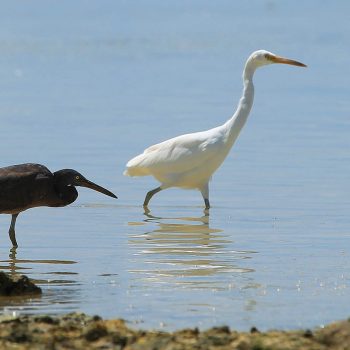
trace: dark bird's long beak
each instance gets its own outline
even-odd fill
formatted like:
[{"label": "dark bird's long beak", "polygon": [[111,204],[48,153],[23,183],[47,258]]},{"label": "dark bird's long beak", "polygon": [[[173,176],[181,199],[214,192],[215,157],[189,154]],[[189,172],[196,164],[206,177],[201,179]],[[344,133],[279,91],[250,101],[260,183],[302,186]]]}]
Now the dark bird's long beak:
[{"label": "dark bird's long beak", "polygon": [[118,197],[108,190],[86,179],[81,179],[79,185],[79,186],[86,187],[104,194],[106,195],[117,199]]}]

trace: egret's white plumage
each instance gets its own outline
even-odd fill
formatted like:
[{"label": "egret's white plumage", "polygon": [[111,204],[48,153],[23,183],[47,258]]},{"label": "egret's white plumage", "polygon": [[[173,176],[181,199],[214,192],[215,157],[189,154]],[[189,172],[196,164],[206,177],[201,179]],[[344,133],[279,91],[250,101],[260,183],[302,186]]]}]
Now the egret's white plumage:
[{"label": "egret's white plumage", "polygon": [[277,56],[265,50],[259,50],[251,54],[246,63],[243,73],[244,90],[236,111],[228,121],[222,125],[206,131],[182,135],[151,146],[142,153],[129,161],[124,175],[133,176],[143,176],[152,175],[162,184],[157,188],[148,192],[143,205],[147,206],[153,195],[162,190],[171,187],[178,187],[188,189],[197,189],[201,192],[204,199],[206,208],[209,208],[209,189],[208,184],[212,175],[222,163],[226,157],[239,134],[247,119],[253,103],[254,89],[252,78],[256,69],[261,66],[274,63],[282,63],[305,67],[302,63]]}]

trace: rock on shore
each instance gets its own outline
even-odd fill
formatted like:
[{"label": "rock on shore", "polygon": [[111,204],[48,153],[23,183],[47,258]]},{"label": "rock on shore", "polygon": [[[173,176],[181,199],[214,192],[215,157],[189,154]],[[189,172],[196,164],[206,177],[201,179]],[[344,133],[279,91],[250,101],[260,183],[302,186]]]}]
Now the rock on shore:
[{"label": "rock on shore", "polygon": [[16,275],[12,276],[1,271],[0,272],[0,296],[20,296],[30,294],[42,294],[41,288],[37,286],[32,282],[30,280],[27,276],[23,275]]}]

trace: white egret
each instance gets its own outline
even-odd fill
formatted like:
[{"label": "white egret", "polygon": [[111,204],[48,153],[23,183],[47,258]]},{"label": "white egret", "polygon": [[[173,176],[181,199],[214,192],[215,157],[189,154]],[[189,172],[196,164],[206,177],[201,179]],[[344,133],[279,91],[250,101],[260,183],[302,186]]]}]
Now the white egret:
[{"label": "white egret", "polygon": [[230,119],[223,124],[210,130],[183,135],[170,139],[147,148],[143,153],[133,158],[127,163],[124,175],[131,176],[146,176],[151,175],[160,182],[160,186],[148,192],[143,203],[146,208],[150,200],[155,194],[167,188],[176,187],[187,189],[198,189],[202,194],[207,210],[210,206],[209,199],[209,181],[212,175],[219,167],[225,159],[238,136],[248,117],[253,103],[254,93],[253,76],[256,69],[265,65],[276,63],[288,64],[303,67],[307,67],[303,63],[278,56],[265,50],[259,50],[252,53],[246,62],[243,73],[243,94],[240,100],[236,111]]}]

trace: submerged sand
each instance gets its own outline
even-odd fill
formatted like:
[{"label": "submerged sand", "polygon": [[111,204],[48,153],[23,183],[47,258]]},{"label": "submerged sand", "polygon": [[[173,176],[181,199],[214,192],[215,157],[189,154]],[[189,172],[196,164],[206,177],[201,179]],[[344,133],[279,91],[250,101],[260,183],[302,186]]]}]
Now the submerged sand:
[{"label": "submerged sand", "polygon": [[[150,349],[154,350],[203,349],[214,350],[218,349],[261,350],[288,350],[296,349],[300,350],[309,349],[319,350],[324,349],[350,349],[350,320],[338,322],[319,329],[294,331],[275,331],[261,332],[253,327],[250,332],[237,332],[226,326],[212,328],[202,332],[197,329],[188,329],[172,332],[136,330],[127,326],[126,322],[120,319],[112,320],[104,320],[98,316],[89,316],[82,313],[72,313],[59,316],[24,316],[16,317],[0,316],[0,349],[63,349]],[[0,272],[0,294],[3,298],[24,296],[41,293],[41,289],[33,284],[26,276],[13,276]]]}]

